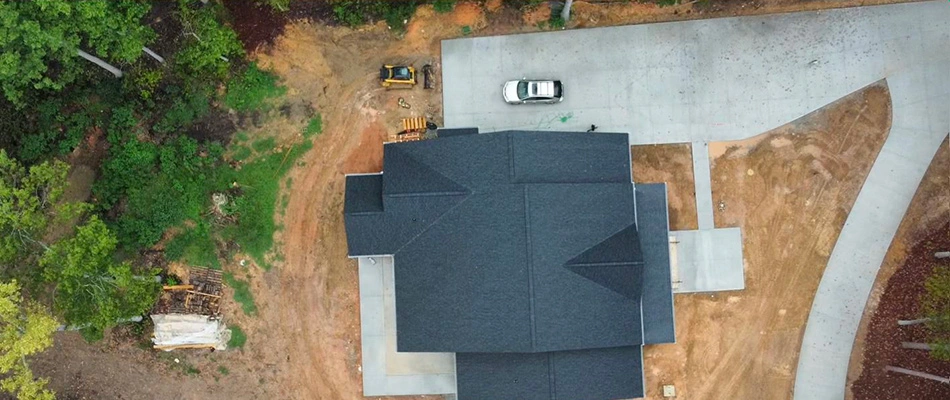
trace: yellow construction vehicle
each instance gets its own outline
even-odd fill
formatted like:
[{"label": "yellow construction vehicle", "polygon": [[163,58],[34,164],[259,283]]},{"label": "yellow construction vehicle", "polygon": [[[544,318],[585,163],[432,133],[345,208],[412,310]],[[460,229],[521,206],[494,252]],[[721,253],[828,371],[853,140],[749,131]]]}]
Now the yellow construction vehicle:
[{"label": "yellow construction vehicle", "polygon": [[395,84],[410,88],[416,84],[416,70],[411,66],[405,66],[383,65],[380,69],[380,81],[382,86],[388,88]]}]

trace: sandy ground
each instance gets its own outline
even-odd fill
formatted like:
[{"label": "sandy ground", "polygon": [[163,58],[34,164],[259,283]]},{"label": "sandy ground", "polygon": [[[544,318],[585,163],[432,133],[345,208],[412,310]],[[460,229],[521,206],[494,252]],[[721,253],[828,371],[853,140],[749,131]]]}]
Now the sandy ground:
[{"label": "sandy ground", "polygon": [[878,84],[867,88],[784,126],[745,141],[710,144],[713,197],[726,205],[715,213],[716,227],[739,226],[743,231],[746,286],[744,291],[675,296],[677,344],[646,347],[645,361],[648,398],[661,398],[662,384],[675,384],[680,398],[699,399],[790,399],[801,339],[811,303],[825,265],[849,210],[888,132],[890,121],[890,98],[885,85]]},{"label": "sandy ground", "polygon": [[632,158],[633,180],[638,183],[667,183],[667,190],[670,225],[670,230],[694,230],[698,228],[691,148],[690,143],[679,143],[677,144],[647,145],[639,145],[631,147]]},{"label": "sandy ground", "polygon": [[852,386],[864,371],[863,364],[865,356],[865,339],[868,333],[868,326],[872,317],[877,309],[882,296],[891,278],[909,257],[909,251],[926,236],[941,225],[950,221],[950,139],[946,139],[941,145],[915,194],[913,199],[889,248],[875,282],[865,309],[853,349],[849,366],[847,399],[853,399]]},{"label": "sandy ground", "polygon": [[[273,45],[251,57],[279,75],[288,89],[287,104],[306,104],[323,116],[324,130],[290,174],[289,203],[281,223],[274,269],[226,267],[249,281],[260,312],[248,318],[230,301],[224,304],[227,321],[245,329],[249,340],[243,350],[212,354],[201,352],[176,352],[170,357],[143,351],[121,338],[88,346],[73,335],[58,335],[55,348],[37,359],[36,369],[65,398],[198,398],[361,399],[358,288],[356,263],[348,259],[342,217],[344,173],[378,171],[382,165],[382,141],[398,130],[401,117],[424,116],[441,123],[441,95],[438,81],[435,90],[384,90],[376,82],[377,69],[383,62],[432,64],[439,77],[439,40],[465,34],[480,35],[537,31],[536,15],[490,4],[459,3],[454,12],[442,15],[422,6],[401,38],[381,24],[357,29],[328,27],[304,22],[291,23]],[[716,216],[717,225],[744,227],[748,290],[718,295],[676,296],[679,345],[654,346],[645,352],[650,398],[657,398],[661,383],[676,383],[681,398],[789,398],[799,343],[810,302],[830,250],[870,164],[882,144],[889,116],[885,89],[877,88],[759,137],[757,142],[722,144],[713,169],[714,199],[724,201],[727,209]],[[848,6],[869,3],[781,0],[664,7],[627,2],[596,6],[576,1],[573,25],[589,26],[700,18]],[[664,169],[689,167],[689,150],[675,147],[635,150],[635,173],[647,181],[669,181],[674,228],[696,226],[691,175],[665,176]],[[306,118],[295,112],[293,121],[265,118],[257,129],[281,137],[299,133]],[[194,365],[202,373],[185,375],[183,364]],[[409,110],[396,105],[400,96],[412,106]]]}]

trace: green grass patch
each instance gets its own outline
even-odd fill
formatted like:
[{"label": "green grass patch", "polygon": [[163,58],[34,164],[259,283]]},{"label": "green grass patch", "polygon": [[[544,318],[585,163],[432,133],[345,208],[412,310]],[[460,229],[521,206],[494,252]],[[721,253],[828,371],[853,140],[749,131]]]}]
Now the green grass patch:
[{"label": "green grass patch", "polygon": [[263,153],[273,149],[276,145],[276,139],[273,137],[270,137],[262,139],[253,142],[252,147],[255,152],[259,153]]},{"label": "green grass patch", "polygon": [[252,155],[252,151],[250,148],[243,146],[238,146],[234,148],[232,154],[231,159],[235,161],[243,161]]},{"label": "green grass patch", "polygon": [[172,239],[166,247],[165,254],[168,259],[173,260],[180,260],[191,266],[209,267],[215,269],[220,269],[221,265],[216,254],[216,241],[212,238],[209,225],[203,221],[199,221],[194,227],[186,230]]},{"label": "green grass patch", "polygon": [[185,370],[185,373],[188,375],[195,376],[200,374],[200,370],[197,368],[193,366],[189,365]]},{"label": "green grass patch", "polygon": [[[240,304],[245,314],[250,315],[256,314],[257,308],[250,290],[249,285],[246,281],[239,280],[229,273],[225,273],[224,278],[226,282],[234,291],[234,300]],[[232,340],[234,336],[234,332],[232,329]]]},{"label": "green grass patch", "polygon": [[247,340],[247,336],[239,326],[234,325],[230,327],[231,333],[231,337],[227,344],[228,348],[243,348]]},{"label": "green grass patch", "polygon": [[304,131],[304,137],[309,138],[315,135],[322,133],[322,116],[318,113],[310,120],[307,126]]},{"label": "green grass patch", "polygon": [[461,33],[463,36],[467,36],[471,34],[472,33],[472,29],[470,26],[466,25],[461,27]]},{"label": "green grass patch", "polygon": [[243,191],[242,195],[234,199],[230,212],[238,218],[238,225],[226,227],[222,233],[224,237],[237,243],[265,269],[269,268],[265,260],[265,255],[273,245],[273,234],[277,228],[274,219],[283,175],[294,166],[294,161],[312,147],[312,143],[308,141],[277,153],[258,158],[242,166],[240,171],[229,169],[220,178],[225,186],[235,181]]},{"label": "green grass patch", "polygon": [[249,138],[248,134],[246,132],[242,131],[236,133],[234,139],[235,142],[238,143],[244,142],[248,140]]},{"label": "green grass patch", "polygon": [[258,69],[255,63],[251,63],[244,72],[231,80],[227,85],[227,92],[224,98],[224,103],[229,107],[241,112],[266,109],[267,100],[282,96],[286,91],[286,87],[278,85],[278,79],[274,74]]},{"label": "green grass patch", "polygon": [[441,13],[447,13],[453,11],[455,4],[455,0],[435,0],[433,3],[433,7],[436,12]]},{"label": "green grass patch", "polygon": [[220,366],[218,367],[218,371],[221,375],[225,376],[229,375],[229,371],[230,372],[228,368],[224,366]]}]

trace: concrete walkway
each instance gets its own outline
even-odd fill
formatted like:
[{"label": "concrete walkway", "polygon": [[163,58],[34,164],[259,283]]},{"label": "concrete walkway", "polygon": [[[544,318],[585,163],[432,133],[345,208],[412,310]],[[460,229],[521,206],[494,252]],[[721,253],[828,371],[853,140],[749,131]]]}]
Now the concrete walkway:
[{"label": "concrete walkway", "polygon": [[[604,131],[630,132],[631,144],[684,142],[703,143],[747,138],[780,126],[883,78],[887,80],[893,99],[892,130],[857,199],[838,240],[818,289],[804,336],[795,385],[795,399],[840,399],[844,396],[847,370],[854,336],[877,270],[924,172],[943,137],[950,131],[950,4],[939,1],[766,16],[732,18],[443,41],[444,116],[447,127],[477,126],[486,131],[506,129],[583,130],[595,123]],[[562,79],[565,85],[565,101],[553,106],[510,106],[501,101],[502,82],[523,77]],[[712,204],[712,198],[696,198],[703,214]],[[693,166],[699,176],[708,163]]]}]

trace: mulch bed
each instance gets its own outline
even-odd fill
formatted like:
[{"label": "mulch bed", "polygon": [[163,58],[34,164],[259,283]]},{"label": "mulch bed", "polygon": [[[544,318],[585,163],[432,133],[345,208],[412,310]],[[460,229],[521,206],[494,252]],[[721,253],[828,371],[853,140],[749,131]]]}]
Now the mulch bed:
[{"label": "mulch bed", "polygon": [[859,400],[882,399],[950,399],[950,385],[912,376],[888,372],[883,369],[888,365],[905,368],[950,378],[950,362],[939,361],[930,357],[927,351],[901,348],[901,342],[927,342],[928,333],[923,324],[905,327],[898,326],[896,321],[900,319],[911,320],[919,317],[920,297],[925,293],[924,282],[938,265],[947,265],[948,261],[935,259],[934,252],[950,250],[950,222],[918,242],[912,249],[907,259],[890,279],[876,311],[871,320],[867,334],[862,374],[853,386],[854,397]]}]

